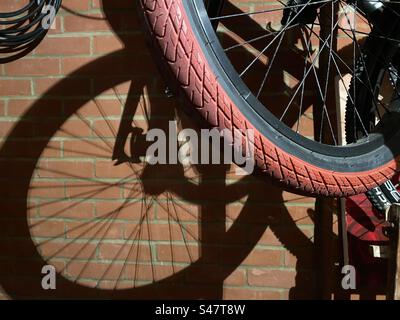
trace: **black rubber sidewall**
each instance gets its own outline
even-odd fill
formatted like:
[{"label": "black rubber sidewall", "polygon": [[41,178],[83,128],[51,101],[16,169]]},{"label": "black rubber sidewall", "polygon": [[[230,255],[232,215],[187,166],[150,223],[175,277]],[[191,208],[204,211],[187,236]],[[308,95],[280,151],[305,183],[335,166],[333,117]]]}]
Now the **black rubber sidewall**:
[{"label": "black rubber sidewall", "polygon": [[[258,131],[279,148],[292,155],[316,167],[337,172],[360,172],[374,170],[392,161],[394,157],[400,153],[400,146],[397,142],[400,138],[400,131],[388,138],[380,136],[373,137],[368,141],[361,144],[339,147],[323,145],[303,137],[299,135],[281,123],[259,102],[241,80],[224,53],[206,14],[201,8],[203,0],[194,0],[183,2],[197,40],[208,62],[220,84],[244,116]],[[376,56],[380,56],[381,52],[376,52]],[[379,50],[385,48],[375,48]]]}]

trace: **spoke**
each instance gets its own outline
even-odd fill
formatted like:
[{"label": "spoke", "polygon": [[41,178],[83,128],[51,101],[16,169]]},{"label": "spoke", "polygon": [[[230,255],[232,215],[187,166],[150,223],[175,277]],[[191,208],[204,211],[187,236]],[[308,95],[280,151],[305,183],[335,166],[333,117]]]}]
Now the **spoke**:
[{"label": "spoke", "polygon": [[300,15],[302,11],[306,8],[306,5],[310,3],[313,0],[309,0],[296,14],[293,18],[289,20],[287,24],[285,25],[283,29],[281,29],[274,39],[264,48],[242,72],[241,74],[240,72],[240,77],[242,77],[251,67],[268,49],[278,38],[281,34],[287,31],[288,27],[292,21],[293,22],[296,18],[296,17]]},{"label": "spoke", "polygon": [[[133,248],[134,248],[134,241],[130,246],[128,253],[125,257],[122,268],[119,271],[117,279],[115,283],[114,289],[116,289],[119,281],[120,280],[127,265],[129,257]],[[124,251],[126,245],[127,247],[135,228],[120,247],[113,256],[112,261],[118,260],[121,256],[121,255]],[[120,206],[115,210],[114,211],[118,215],[124,207],[128,204],[129,200],[129,199],[132,195],[132,193],[131,192],[128,196]],[[100,278],[97,282],[96,286],[97,288],[100,284],[101,280],[105,277],[107,273],[111,271],[113,264],[110,263],[105,270]],[[140,219],[139,226],[143,223]],[[136,259],[136,264],[138,260],[139,259]]]},{"label": "spoke", "polygon": [[[285,8],[280,8],[268,9],[260,10],[252,12],[244,12],[236,14],[232,14],[215,17],[211,17],[210,19],[211,21],[218,20],[240,17],[244,16],[248,16],[265,13],[280,11],[284,10],[286,8],[294,8],[303,6],[303,8],[299,10],[299,12],[303,10],[305,6],[306,6],[312,1],[309,1],[305,4],[300,4],[296,5],[288,6],[285,5]],[[316,1],[312,3],[314,4],[319,4],[326,3],[331,1],[333,0],[322,0],[320,1]]]},{"label": "spoke", "polygon": [[[389,37],[381,35],[377,35],[366,32],[361,31],[357,30],[353,30],[353,31],[356,34],[368,36],[373,38],[377,38],[382,39],[400,44],[400,41],[396,39]],[[351,32],[352,30],[338,26],[338,28],[344,32],[347,36],[349,31]]]},{"label": "spoke", "polygon": [[[326,104],[326,100],[328,89],[329,79],[330,75],[331,61],[331,53],[333,45],[333,41],[334,31],[336,28],[333,26],[334,22],[333,23],[334,17],[334,4],[337,2],[332,2],[331,7],[331,23],[330,40],[330,44],[327,49],[329,52],[327,70],[324,95],[322,103],[323,103],[323,107],[321,120],[320,131],[320,142],[322,141],[323,127],[325,112],[326,112],[326,115],[330,129],[335,145],[337,145],[337,143],[333,130],[329,115]],[[339,16],[338,20],[338,22],[340,18]]]},{"label": "spoke", "polygon": [[[175,221],[177,222],[181,229],[183,241],[187,252],[191,263],[192,263],[195,259],[192,255],[188,241],[188,240],[183,231],[184,229],[187,234],[188,232],[188,231],[184,226],[182,221],[180,220],[177,209],[174,204],[173,197],[170,193],[169,196],[169,197],[172,209],[174,210],[171,210],[175,213],[175,217],[172,216]],[[189,232],[190,236],[194,239],[195,239],[195,236]]]},{"label": "spoke", "polygon": [[[357,39],[357,38],[355,34],[357,33],[371,37],[384,39],[387,40],[400,43],[400,41],[395,39],[384,36],[380,36],[376,35],[373,33],[369,33],[358,31],[354,29],[347,29],[343,28],[339,25],[338,24],[338,28],[344,32],[353,42],[353,46],[354,45]],[[336,56],[351,73],[353,71],[352,67],[348,66],[348,64],[335,52],[333,52]],[[351,26],[351,23],[347,17],[347,15],[344,9],[342,3],[341,5],[342,0],[339,1],[339,2],[346,16],[348,24]],[[317,33],[313,31],[314,35],[318,37],[321,41],[321,39]],[[353,35],[352,37],[347,31],[350,31]],[[361,48],[358,46],[360,54],[361,54]],[[368,23],[371,29],[373,28],[369,22]],[[316,24],[316,25],[321,26],[321,24],[317,23]],[[356,11],[360,9],[357,6]],[[357,15],[358,17],[362,17],[363,16]],[[306,24],[305,26],[309,28]],[[378,2],[382,2],[380,1],[375,1]]]},{"label": "spoke", "polygon": [[[311,66],[315,79],[317,83],[318,91],[321,99],[324,101],[324,97],[319,79],[318,74],[318,72],[316,68],[314,63],[316,59],[315,57],[314,60],[310,52],[308,50],[308,58],[309,58],[311,62]],[[323,50],[321,50],[320,49],[319,54],[322,53]],[[305,41],[307,41],[307,39],[302,39]],[[304,37],[304,34],[301,35]]]},{"label": "spoke", "polygon": [[339,67],[333,55],[334,51],[330,51],[330,53],[332,56],[332,60],[334,64],[338,74],[340,77],[341,81],[343,84],[343,88],[345,89],[347,97],[349,98],[351,103],[353,104],[357,117],[359,120],[366,135],[367,137],[369,134],[365,127],[354,101],[352,96],[349,91],[342,75]]},{"label": "spoke", "polygon": [[[323,110],[321,120],[321,125],[320,129],[322,133],[322,131],[323,122],[326,106],[325,100],[326,102],[326,100],[322,91],[322,89],[321,85],[319,81],[318,73],[315,66],[314,62],[316,59],[313,60],[310,52],[308,50],[308,55],[310,59],[310,61],[312,61],[311,65],[315,79],[316,80],[319,94],[322,100],[323,106]],[[327,117],[330,128],[332,128],[329,117],[327,110]],[[323,52],[323,48],[319,51],[318,55]],[[333,134],[333,138],[336,145],[336,140]],[[328,38],[330,39],[332,35],[331,33]],[[320,143],[322,139],[320,135]],[[304,34],[301,35],[304,37]],[[306,41],[306,39],[303,40]],[[325,40],[328,41],[328,39]]]},{"label": "spoke", "polygon": [[[356,135],[357,129],[357,122],[354,115],[355,114],[355,110],[358,110],[358,106],[355,104],[357,103],[356,98],[356,86],[354,82],[353,89],[353,116],[352,114],[354,128],[353,129],[353,135]],[[352,76],[356,75],[356,63],[355,59],[356,53],[355,54],[356,47],[355,43],[357,40],[356,38],[352,38],[353,42],[353,69]],[[349,24],[350,28],[350,30],[355,37],[354,28],[355,30],[355,25],[354,26],[353,30],[351,30],[351,24]],[[363,126],[365,128],[363,119],[359,119]],[[357,11],[357,2],[355,2],[355,11]],[[362,56],[363,55],[361,51],[360,56]],[[354,18],[354,25],[356,22]],[[348,21],[347,14],[346,16],[346,17]]]},{"label": "spoke", "polygon": [[[360,53],[360,57],[363,65],[363,70],[365,70],[365,72],[367,79],[368,84],[367,84],[371,94],[372,100],[373,103],[380,119],[382,121],[381,116],[379,110],[379,109],[374,98],[374,94],[369,74],[362,51],[358,43],[358,41],[356,41],[356,37],[354,33],[354,28],[356,27],[351,28],[351,29],[353,36],[354,42],[353,40],[353,45],[358,47],[357,48],[359,53]],[[345,11],[345,16],[349,25],[350,27],[351,25],[351,24],[347,15]],[[355,65],[353,68],[353,75],[356,74],[355,71]],[[343,6],[340,4],[342,8],[343,10]]]},{"label": "spoke", "polygon": [[[308,69],[306,73],[306,77],[303,78],[301,82],[298,86],[296,90],[288,104],[283,113],[280,119],[281,122],[282,120],[286,114],[290,106],[293,102],[295,98],[295,97],[300,89],[301,85],[305,82],[305,80],[310,72],[315,68],[314,64],[315,62],[319,57],[323,49],[324,49],[328,42],[330,38],[330,36],[329,35],[325,41],[324,40],[322,46],[317,53],[316,57],[312,60],[311,65]],[[339,22],[339,18],[338,20],[335,24],[335,28]],[[317,81],[319,89],[320,89],[318,81]],[[322,93],[321,89],[320,91],[320,95]]]},{"label": "spoke", "polygon": [[274,62],[278,52],[281,46],[284,35],[285,34],[281,34],[278,44],[273,55],[272,59],[271,59],[261,85],[256,96],[258,99],[264,87],[270,71]]},{"label": "spoke", "polygon": [[[299,133],[299,130],[301,118],[302,113],[304,96],[305,86],[305,82],[303,82],[300,97],[300,104],[299,108],[298,119],[297,123],[296,132]],[[307,59],[306,57],[305,61],[303,73],[303,80],[306,76],[307,68]],[[308,42],[306,44],[308,50],[308,52],[311,45],[311,33],[308,38]],[[307,31],[303,30],[305,31],[302,30],[302,36],[304,40],[305,38],[304,33]],[[312,30],[314,27],[314,22],[311,27]]]},{"label": "spoke", "polygon": [[155,260],[153,256],[153,253],[151,249],[152,234],[151,230],[151,226],[148,214],[149,209],[152,205],[150,201],[150,203],[147,203],[147,198],[145,197],[143,202],[145,203],[146,207],[145,206],[146,214],[145,213],[147,227],[148,239],[148,244],[150,251],[150,258],[151,270],[152,274],[153,282],[155,282],[157,277],[156,270],[154,266],[154,262]]},{"label": "spoke", "polygon": [[[342,75],[347,69],[357,81],[373,99],[372,104],[380,120],[383,109],[389,112],[387,101],[376,99],[372,85],[371,75],[366,68],[369,62],[362,53],[361,45],[357,40],[367,36],[384,39],[389,42],[400,43],[400,40],[365,31],[357,30],[358,21],[373,29],[371,24],[355,2],[351,4],[343,0],[308,1],[307,3],[288,6],[280,0],[276,1],[281,4],[282,8],[271,7],[251,12],[244,12],[219,16],[210,18],[211,21],[247,16],[279,11],[291,8],[302,7],[280,30],[275,29],[268,33],[256,36],[248,40],[242,39],[237,43],[224,49],[225,52],[265,39],[269,39],[265,46],[260,45],[260,49],[253,56],[251,60],[239,74],[241,78],[261,59],[268,53],[267,66],[257,92],[253,92],[258,99],[268,84],[272,68],[277,66],[276,58],[281,51],[286,31],[299,26],[301,37],[307,45],[307,54],[303,51],[294,51],[301,56],[306,56],[301,82],[291,89],[293,93],[280,118],[281,122],[293,104],[298,105],[299,109],[298,119],[295,130],[299,132],[301,116],[305,99],[304,95],[306,91],[306,80],[312,73],[315,78],[318,94],[322,100],[322,113],[319,136],[319,141],[322,141],[323,130],[328,131],[327,127],[323,128],[326,116],[334,144],[338,145],[336,139],[327,106],[328,93],[330,94],[329,87],[332,82],[332,77],[338,74],[349,100],[354,106],[354,116],[361,124],[360,128],[368,137],[368,132],[362,120],[356,104],[357,97],[356,84],[352,86],[353,91],[351,94]],[[318,9],[331,3],[331,20],[323,40],[318,33],[318,28],[324,20],[324,14],[319,12],[321,20],[317,23],[304,24],[305,29],[301,28],[300,24],[291,24],[297,17],[310,4],[321,4]],[[341,57],[334,47],[334,41],[338,31],[343,35],[347,36],[352,43],[346,52],[350,52],[349,56]],[[321,41],[317,53],[310,49],[313,34]],[[327,68],[326,73],[319,72],[321,65],[321,53],[328,49],[324,61]],[[335,5],[338,1],[341,9],[339,16],[336,22]],[[396,75],[388,68],[388,76],[393,84]],[[364,71],[360,75],[356,74],[357,63]],[[351,6],[355,10],[350,12],[346,11],[345,5]],[[341,20],[346,21],[349,26],[339,25]],[[396,95],[400,97],[399,88],[395,87]],[[387,5],[383,1],[377,0],[375,2]],[[383,61],[381,56],[376,60]],[[329,16],[329,8],[325,15]],[[354,24],[353,17],[348,17],[354,13]],[[301,101],[297,104],[299,97]],[[350,59],[350,54],[354,55]],[[326,77],[324,81],[321,77]],[[387,66],[384,62],[383,67]],[[309,66],[308,59],[311,62]],[[374,25],[375,29],[379,28]]]},{"label": "spoke", "polygon": [[[348,65],[343,59],[343,58],[339,56],[337,52],[333,51],[331,51],[334,56],[345,66],[349,73],[351,73],[365,88],[369,89],[370,94],[374,95],[373,94],[373,93],[369,86],[363,81],[362,80],[359,76],[354,74],[353,72],[353,68]],[[305,26],[320,40],[322,40],[320,36],[314,31],[310,29],[306,24]],[[379,100],[378,103],[382,104],[383,107],[385,108],[385,107]]]},{"label": "spoke", "polygon": [[[247,44],[249,44],[259,40],[267,38],[276,34],[280,32],[278,31],[274,32],[271,32],[267,34],[257,37],[251,39],[232,46],[225,49],[224,50],[225,52],[229,51],[238,47],[241,47]],[[288,27],[287,30],[297,27],[300,24],[295,24],[293,25]]]}]

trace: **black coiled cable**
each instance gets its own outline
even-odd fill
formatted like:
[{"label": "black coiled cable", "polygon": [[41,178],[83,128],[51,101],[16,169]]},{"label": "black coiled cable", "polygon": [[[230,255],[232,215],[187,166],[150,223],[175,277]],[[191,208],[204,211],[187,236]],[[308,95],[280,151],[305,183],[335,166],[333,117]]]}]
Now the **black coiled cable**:
[{"label": "black coiled cable", "polygon": [[0,13],[0,63],[5,63],[19,58],[31,51],[37,46],[47,33],[51,23],[51,19],[58,11],[61,5],[62,0],[30,0],[29,3],[22,8],[13,12],[4,13]]}]

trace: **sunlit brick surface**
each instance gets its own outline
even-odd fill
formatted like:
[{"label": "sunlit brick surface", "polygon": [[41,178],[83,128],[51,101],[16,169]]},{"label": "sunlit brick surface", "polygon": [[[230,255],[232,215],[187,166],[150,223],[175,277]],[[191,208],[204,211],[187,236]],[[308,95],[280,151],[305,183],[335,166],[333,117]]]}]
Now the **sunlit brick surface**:
[{"label": "sunlit brick surface", "polygon": [[[264,299],[311,298],[316,296],[316,271],[313,242],[314,199],[290,193],[268,182],[249,176],[235,176],[235,166],[194,165],[189,167],[178,165],[143,165],[144,146],[134,142],[132,128],[142,128],[144,133],[153,128],[168,129],[168,121],[177,120],[180,128],[199,128],[192,118],[185,115],[178,102],[165,96],[165,86],[145,44],[134,7],[135,1],[64,0],[64,6],[47,38],[31,53],[21,60],[0,66],[0,277],[0,298],[42,297],[189,298]],[[58,273],[56,291],[44,291],[41,287],[41,267],[46,264],[54,265]],[[258,10],[262,2],[231,0],[238,10]],[[1,0],[0,12],[22,5],[23,1]],[[289,73],[278,74],[287,86],[294,86],[297,80]],[[224,25],[231,44],[242,37]],[[277,80],[274,100],[284,99],[284,91]],[[300,124],[307,134],[313,136],[312,120]],[[265,27],[265,17],[259,16],[253,20],[258,26]],[[269,6],[277,6],[277,1],[265,2]],[[273,23],[281,19],[277,14]]]}]

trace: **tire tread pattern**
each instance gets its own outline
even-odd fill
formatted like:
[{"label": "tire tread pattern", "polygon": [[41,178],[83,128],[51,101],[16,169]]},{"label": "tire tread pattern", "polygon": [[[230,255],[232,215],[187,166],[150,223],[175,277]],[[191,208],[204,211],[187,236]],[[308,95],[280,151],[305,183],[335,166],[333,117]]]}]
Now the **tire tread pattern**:
[{"label": "tire tread pattern", "polygon": [[395,160],[375,170],[364,172],[341,173],[319,168],[280,149],[258,131],[244,116],[234,104],[222,87],[208,64],[191,27],[183,7],[182,0],[140,0],[144,14],[147,28],[156,50],[161,54],[162,63],[167,65],[174,75],[177,82],[176,84],[189,100],[192,105],[212,127],[232,130],[237,129],[243,132],[248,128],[254,129],[255,137],[254,147],[256,164],[263,172],[296,190],[314,195],[337,196],[347,196],[364,192],[382,183],[392,176],[396,170],[396,164]]}]

